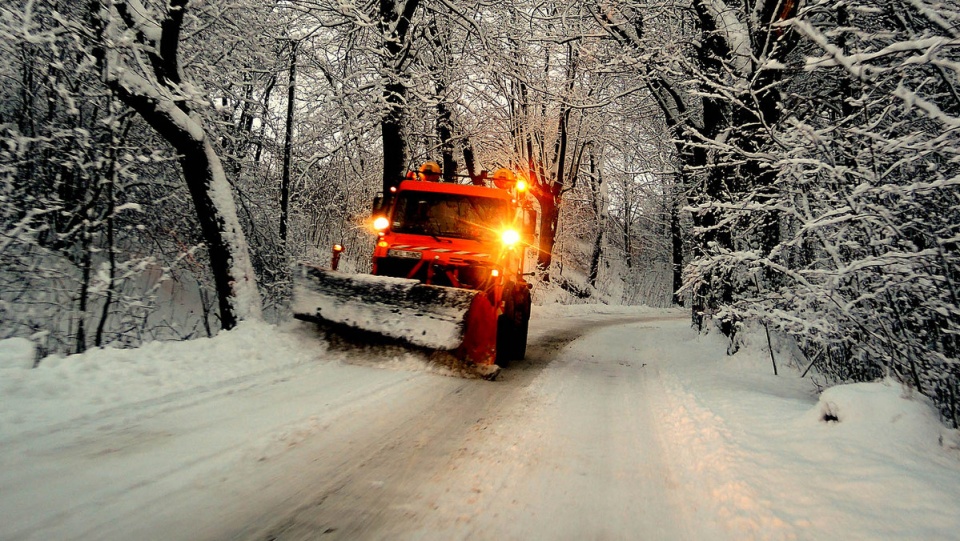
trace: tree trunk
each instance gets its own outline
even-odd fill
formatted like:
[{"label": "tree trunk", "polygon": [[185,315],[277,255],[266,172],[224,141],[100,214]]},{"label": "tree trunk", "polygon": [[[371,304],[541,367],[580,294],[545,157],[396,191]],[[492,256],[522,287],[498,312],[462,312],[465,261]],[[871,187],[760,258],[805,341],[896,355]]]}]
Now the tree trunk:
[{"label": "tree trunk", "polygon": [[239,320],[253,317],[260,318],[260,299],[255,277],[245,240],[233,203],[231,188],[224,175],[220,161],[211,145],[206,139],[202,141],[183,141],[177,146],[181,156],[179,161],[184,172],[208,251],[219,302],[222,329],[232,329]]},{"label": "tree trunk", "polygon": [[453,118],[451,106],[447,101],[447,68],[450,56],[448,45],[441,35],[437,23],[436,14],[430,18],[428,31],[430,35],[433,47],[435,61],[431,68],[435,85],[437,104],[437,118],[436,129],[440,145],[441,167],[443,182],[455,183],[458,165],[454,157],[453,124]]},{"label": "tree trunk", "polygon": [[155,27],[147,27],[144,19],[132,16],[128,13],[136,8],[119,1],[105,6],[100,2],[91,3],[91,29],[107,43],[120,37],[104,35],[123,30],[109,25],[101,18],[111,8],[117,10],[118,20],[125,22],[151,60],[151,72],[141,76],[137,68],[120,64],[119,56],[109,55],[104,47],[98,46],[93,51],[109,88],[120,100],[133,109],[162,137],[175,148],[187,187],[191,195],[206,246],[219,300],[221,327],[226,330],[234,327],[239,320],[262,317],[260,297],[246,239],[238,219],[231,186],[227,180],[219,157],[209,140],[208,135],[198,116],[191,113],[187,97],[180,94],[181,82],[178,59],[180,29],[186,13],[188,0],[172,0],[160,25],[162,31],[157,44]]},{"label": "tree trunk", "polygon": [[623,241],[625,262],[628,269],[632,269],[633,265],[633,252],[631,226],[631,212],[628,205],[624,210],[624,214],[622,218],[622,237]]},{"label": "tree trunk", "polygon": [[674,194],[671,201],[667,202],[670,204],[670,231],[672,251],[673,297],[673,303],[681,308],[684,304],[683,296],[679,292],[683,285],[682,272],[683,274],[683,239],[682,230],[680,226],[680,217],[678,197]]},{"label": "tree trunk", "polygon": [[[440,148],[442,161],[441,168],[443,181],[452,183],[456,181],[457,169],[458,165],[454,157],[454,147],[452,139],[452,114],[446,103],[441,100],[437,105],[438,114],[437,125],[437,130],[440,141]],[[438,82],[437,89],[439,95],[443,87]]]},{"label": "tree trunk", "polygon": [[398,186],[404,175],[407,165],[407,144],[402,132],[403,107],[405,100],[406,85],[398,83],[389,83],[385,85],[384,98],[388,108],[381,121],[381,132],[383,147],[383,172],[382,183],[384,193],[389,193],[390,188]]},{"label": "tree trunk", "polygon": [[282,245],[286,247],[289,197],[290,167],[292,155],[293,121],[295,105],[296,61],[298,42],[290,40],[290,56],[287,103],[287,111],[285,125],[285,138],[283,156],[281,187],[281,200],[279,234]]},{"label": "tree trunk", "polygon": [[603,236],[606,225],[605,215],[606,215],[602,184],[603,182],[602,176],[595,157],[591,152],[590,159],[590,168],[591,192],[593,196],[593,209],[595,217],[595,225],[597,229],[594,239],[588,276],[589,283],[591,287],[596,287],[596,283],[599,275],[599,267],[602,251]]},{"label": "tree trunk", "polygon": [[81,259],[81,271],[82,271],[78,303],[78,322],[74,353],[79,354],[85,352],[87,348],[86,341],[86,333],[85,324],[91,276],[91,234],[88,228],[85,227],[81,234],[82,236],[81,248],[83,252]]},{"label": "tree trunk", "polygon": [[130,128],[132,124],[125,120],[121,136],[113,135],[113,149],[111,153],[110,170],[110,177],[106,183],[106,189],[107,207],[105,215],[106,240],[108,255],[108,284],[99,322],[95,334],[95,347],[102,347],[104,343],[104,334],[115,292],[117,265],[116,258],[115,225],[116,199],[115,192],[118,176],[117,149],[120,141],[125,141]]},{"label": "tree trunk", "polygon": [[410,20],[418,5],[420,0],[380,0],[380,27],[383,41],[384,53],[382,62],[384,82],[383,98],[386,105],[386,109],[381,120],[381,132],[383,147],[383,171],[382,184],[384,193],[389,193],[390,188],[398,186],[404,176],[407,166],[407,143],[403,133],[403,126],[406,98],[405,65],[407,61],[409,45],[407,41]]},{"label": "tree trunk", "polygon": [[474,152],[471,144],[468,140],[464,142],[462,151],[464,159],[464,165],[473,185],[483,186],[485,182],[485,176],[483,173],[476,171],[476,166]]},{"label": "tree trunk", "polygon": [[552,262],[552,253],[555,245],[557,226],[559,218],[559,197],[555,197],[550,194],[543,195],[535,194],[541,208],[539,235],[539,245],[537,265],[542,274],[542,280],[548,282],[550,278],[549,269]]}]

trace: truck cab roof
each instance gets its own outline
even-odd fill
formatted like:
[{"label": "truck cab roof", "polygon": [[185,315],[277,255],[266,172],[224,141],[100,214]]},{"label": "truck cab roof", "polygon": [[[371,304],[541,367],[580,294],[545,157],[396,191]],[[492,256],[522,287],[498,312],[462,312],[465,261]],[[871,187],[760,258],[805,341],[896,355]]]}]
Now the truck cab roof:
[{"label": "truck cab roof", "polygon": [[502,199],[510,201],[512,197],[507,191],[495,188],[465,184],[445,183],[414,180],[404,180],[398,187],[398,193],[404,191],[414,191],[456,194],[471,197],[482,197]]}]

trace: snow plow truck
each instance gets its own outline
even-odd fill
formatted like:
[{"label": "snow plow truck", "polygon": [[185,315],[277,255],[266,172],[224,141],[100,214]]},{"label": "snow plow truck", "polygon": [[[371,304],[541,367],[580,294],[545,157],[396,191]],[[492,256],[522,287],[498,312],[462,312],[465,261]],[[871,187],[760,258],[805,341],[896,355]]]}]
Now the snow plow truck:
[{"label": "snow plow truck", "polygon": [[375,199],[370,223],[376,235],[371,274],[351,274],[304,264],[300,266],[294,292],[294,314],[297,319],[316,322],[340,334],[358,333],[406,344],[441,355],[469,374],[493,380],[506,362],[524,359],[532,299],[524,268],[526,249],[532,245],[537,216],[526,197],[526,184],[507,168],[498,169],[491,177],[493,186],[487,185],[486,173],[480,176],[482,185],[439,182],[440,167],[429,161],[416,172],[411,172],[399,185]]}]

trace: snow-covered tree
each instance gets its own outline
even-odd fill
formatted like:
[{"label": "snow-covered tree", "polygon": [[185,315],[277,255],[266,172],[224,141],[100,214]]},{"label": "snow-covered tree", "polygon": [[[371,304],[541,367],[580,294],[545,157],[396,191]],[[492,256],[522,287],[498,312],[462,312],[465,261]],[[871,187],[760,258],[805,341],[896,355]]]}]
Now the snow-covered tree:
[{"label": "snow-covered tree", "polygon": [[750,267],[773,267],[783,283],[760,296],[756,309],[771,313],[776,324],[796,337],[809,359],[830,379],[866,379],[890,373],[935,399],[954,426],[960,424],[960,374],[957,368],[960,322],[957,282],[960,277],[956,247],[960,216],[958,212],[958,141],[960,65],[955,56],[960,17],[954,8],[921,1],[890,0],[882,2],[830,2],[805,9],[793,25],[806,42],[803,71],[790,86],[790,123],[783,133],[786,148],[779,166],[786,186],[776,204],[789,218],[781,247],[770,258],[749,262]]},{"label": "snow-covered tree", "polygon": [[136,1],[91,4],[89,17],[91,50],[107,87],[126,105],[134,110],[176,150],[185,181],[190,192],[206,246],[219,300],[220,321],[223,328],[231,328],[241,319],[261,317],[261,300],[244,233],[237,216],[233,195],[218,153],[202,118],[195,110],[209,106],[203,93],[184,74],[180,58],[180,44],[188,9],[187,0],[177,0],[166,5],[151,8]]}]

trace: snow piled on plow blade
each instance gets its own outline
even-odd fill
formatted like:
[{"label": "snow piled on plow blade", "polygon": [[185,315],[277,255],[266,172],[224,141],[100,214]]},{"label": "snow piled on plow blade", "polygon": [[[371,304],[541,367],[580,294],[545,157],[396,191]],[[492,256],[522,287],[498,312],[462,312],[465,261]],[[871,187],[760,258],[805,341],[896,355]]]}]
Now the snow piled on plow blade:
[{"label": "snow piled on plow blade", "polygon": [[358,274],[348,274],[311,267],[304,267],[299,274],[294,293],[293,313],[303,319],[348,326],[356,329],[376,333],[429,349],[453,351],[462,345],[466,328],[466,318],[472,304],[479,291],[421,284],[418,280]]}]

